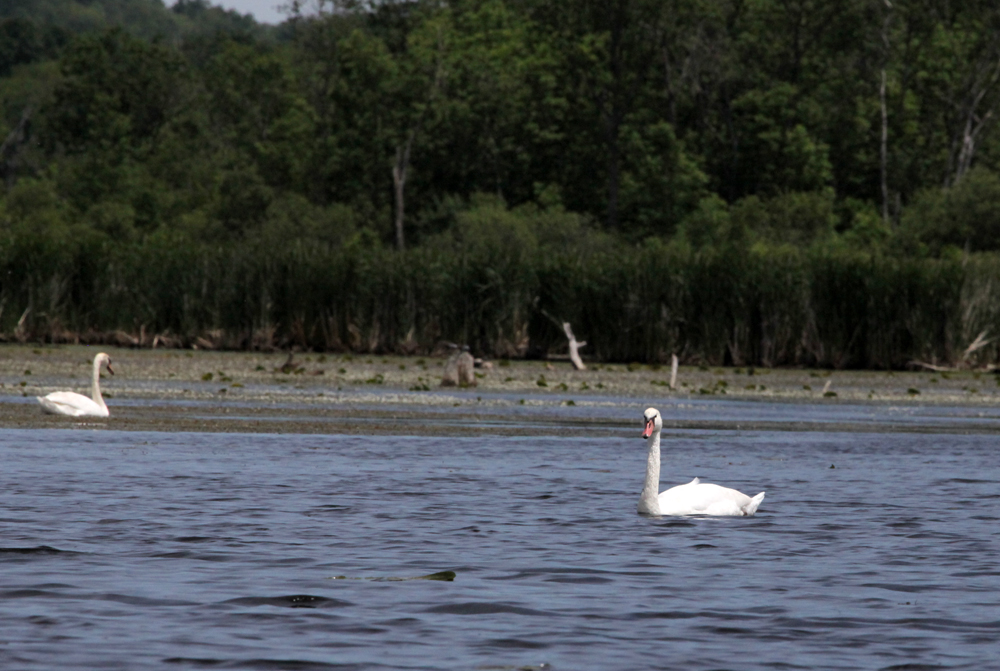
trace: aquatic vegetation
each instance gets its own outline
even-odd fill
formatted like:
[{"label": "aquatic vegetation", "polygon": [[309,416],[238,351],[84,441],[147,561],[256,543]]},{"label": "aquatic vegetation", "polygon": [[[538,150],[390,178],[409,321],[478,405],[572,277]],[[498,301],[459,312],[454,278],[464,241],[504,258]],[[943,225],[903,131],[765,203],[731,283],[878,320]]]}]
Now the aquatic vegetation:
[{"label": "aquatic vegetation", "polygon": [[[0,277],[15,278],[0,284],[0,332],[59,342],[96,329],[111,334],[143,324],[147,346],[155,334],[174,334],[173,346],[194,345],[200,337],[216,348],[255,348],[254,334],[267,330],[273,342],[312,351],[350,350],[367,354],[396,352],[403,341],[420,353],[430,353],[442,339],[466,343],[478,354],[499,357],[498,367],[509,367],[515,341],[548,350],[565,346],[565,338],[550,323],[534,320],[535,307],[556,305],[588,343],[586,353],[598,361],[625,361],[633,373],[679,352],[707,373],[728,362],[749,375],[763,374],[767,366],[804,364],[830,367],[899,368],[914,360],[952,361],[982,329],[1000,332],[1000,312],[987,307],[1000,302],[1000,287],[986,281],[995,268],[983,254],[963,266],[960,259],[901,259],[868,254],[804,250],[784,254],[764,249],[745,254],[678,252],[655,246],[636,250],[612,242],[593,250],[543,248],[502,261],[486,249],[465,248],[465,257],[446,247],[430,245],[399,252],[390,249],[322,246],[296,240],[282,248],[261,248],[249,241],[219,246],[192,240],[159,238],[94,248],[80,247],[69,261],[33,256],[31,274],[26,273],[20,240],[0,239]],[[987,364],[996,357],[995,347],[976,351],[972,363]],[[51,304],[40,305],[38,296],[52,296]]]}]

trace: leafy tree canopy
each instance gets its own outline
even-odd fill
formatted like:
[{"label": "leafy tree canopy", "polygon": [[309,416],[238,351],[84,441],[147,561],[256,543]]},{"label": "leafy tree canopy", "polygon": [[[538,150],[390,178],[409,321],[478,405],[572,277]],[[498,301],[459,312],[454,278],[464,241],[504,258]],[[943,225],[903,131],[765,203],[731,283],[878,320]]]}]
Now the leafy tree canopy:
[{"label": "leafy tree canopy", "polygon": [[[989,2],[872,2],[649,0],[541,2],[537,0],[315,0],[289,3],[288,21],[274,28],[201,0],[181,0],[169,8],[159,0],[8,0],[0,8],[0,170],[6,199],[55,198],[39,210],[74,220],[111,240],[138,241],[164,230],[216,241],[248,239],[268,231],[340,244],[356,231],[385,245],[422,245],[468,220],[463,213],[486,196],[519,217],[532,210],[569,213],[628,244],[655,237],[697,249],[726,245],[843,245],[888,253],[939,254],[948,249],[1000,249],[991,211],[1000,172],[1000,8]],[[29,216],[19,205],[5,208],[10,221]]]}]

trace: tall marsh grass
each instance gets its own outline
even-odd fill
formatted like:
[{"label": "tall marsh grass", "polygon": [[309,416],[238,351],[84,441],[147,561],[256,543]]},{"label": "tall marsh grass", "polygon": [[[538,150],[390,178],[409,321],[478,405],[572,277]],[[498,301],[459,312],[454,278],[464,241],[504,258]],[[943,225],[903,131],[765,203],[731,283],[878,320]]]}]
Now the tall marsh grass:
[{"label": "tall marsh grass", "polygon": [[[128,341],[149,345],[156,334],[166,344],[251,349],[287,347],[368,352],[431,352],[442,340],[469,344],[476,354],[507,357],[564,350],[565,343],[557,322],[570,320],[578,338],[589,341],[584,353],[599,360],[663,362],[676,352],[683,361],[719,365],[801,365],[862,368],[900,368],[915,360],[955,364],[979,333],[1000,338],[1000,255],[980,254],[965,258],[902,258],[836,249],[757,246],[699,250],[652,241],[633,246],[576,228],[562,238],[548,239],[530,225],[479,213],[444,237],[403,252],[365,243],[362,237],[340,246],[305,240],[278,245],[250,240],[221,246],[165,235],[119,244],[106,239],[54,240],[10,234],[0,240],[0,331],[6,338],[39,341],[100,340],[115,332]],[[969,356],[975,364],[997,363],[999,349],[990,344]]]}]

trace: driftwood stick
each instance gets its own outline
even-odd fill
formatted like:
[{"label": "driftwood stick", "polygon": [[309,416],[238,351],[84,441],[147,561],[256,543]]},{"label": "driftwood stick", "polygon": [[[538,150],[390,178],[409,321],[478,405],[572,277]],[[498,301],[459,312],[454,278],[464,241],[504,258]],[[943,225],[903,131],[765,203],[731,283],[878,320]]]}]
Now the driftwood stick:
[{"label": "driftwood stick", "polygon": [[[932,371],[945,373],[962,371],[963,369],[959,367],[943,366],[914,360],[909,362],[908,366],[916,368],[921,368]],[[994,364],[986,364],[985,366],[971,370],[981,370],[987,372],[992,372],[1000,370],[1000,365]]]},{"label": "driftwood stick", "polygon": [[29,305],[22,314],[18,321],[14,331],[15,338],[20,342],[24,342],[27,338],[26,330],[24,325],[27,317],[31,310],[31,306]]},{"label": "driftwood stick", "polygon": [[987,330],[982,330],[971,344],[967,347],[962,356],[962,361],[966,360],[976,351],[989,344],[990,340],[986,338]]},{"label": "driftwood stick", "polygon": [[577,341],[573,333],[569,322],[564,322],[562,325],[567,338],[569,342],[569,355],[573,365],[576,370],[587,370],[579,354],[579,349],[587,344],[586,341]]},{"label": "driftwood stick", "polygon": [[930,370],[937,372],[955,372],[960,369],[957,368],[946,366],[937,365],[929,363],[917,361],[911,361],[909,365]]},{"label": "driftwood stick", "polygon": [[[585,370],[587,369],[579,354],[579,349],[586,345],[587,341],[577,341],[573,333],[569,322],[561,322],[552,315],[543,309],[539,308],[540,313],[551,321],[556,326],[561,325],[564,332],[569,342],[569,354],[571,362],[576,370]],[[537,306],[538,299],[536,297],[535,302]]]},{"label": "driftwood stick", "polygon": [[[915,360],[909,362],[909,366],[939,372],[955,372],[961,370],[961,365],[965,363],[973,353],[991,343],[991,340],[986,337],[988,331],[984,330],[978,334],[976,338],[968,346],[963,353],[961,357],[959,366],[943,366]],[[985,370],[993,370],[993,365],[986,365]]]},{"label": "driftwood stick", "polygon": [[676,390],[676,382],[678,370],[678,358],[676,354],[672,354],[671,363],[670,390]]}]

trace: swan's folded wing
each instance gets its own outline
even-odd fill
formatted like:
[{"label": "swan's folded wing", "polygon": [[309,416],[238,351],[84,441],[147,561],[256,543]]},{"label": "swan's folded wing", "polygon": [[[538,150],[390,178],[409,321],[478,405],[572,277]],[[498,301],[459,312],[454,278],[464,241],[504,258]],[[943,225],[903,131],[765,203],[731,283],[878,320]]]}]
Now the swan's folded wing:
[{"label": "swan's folded wing", "polygon": [[662,515],[688,515],[741,516],[745,514],[743,507],[750,502],[750,498],[735,490],[708,483],[700,483],[697,478],[693,482],[668,489],[658,496]]},{"label": "swan's folded wing", "polygon": [[49,413],[70,416],[102,415],[102,408],[90,398],[74,392],[52,392],[44,397],[37,397],[44,411]]}]

